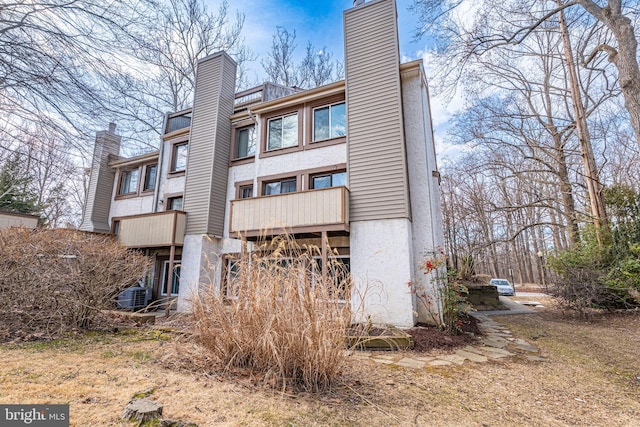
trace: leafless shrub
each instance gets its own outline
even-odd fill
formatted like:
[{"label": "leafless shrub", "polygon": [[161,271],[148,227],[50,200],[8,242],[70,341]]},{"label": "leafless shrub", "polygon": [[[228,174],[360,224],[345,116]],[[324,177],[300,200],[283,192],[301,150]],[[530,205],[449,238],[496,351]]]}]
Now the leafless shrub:
[{"label": "leafless shrub", "polygon": [[122,247],[110,236],[92,234],[60,229],[45,229],[33,230],[14,228],[0,230],[0,314],[6,321],[36,329],[43,328],[49,331],[88,327],[100,310],[112,308],[114,299],[122,290],[134,284],[143,276],[149,265],[146,257]]},{"label": "leafless shrub", "polygon": [[606,297],[606,290],[600,281],[603,275],[601,271],[592,269],[580,268],[568,268],[561,277],[557,279],[553,286],[549,287],[549,293],[558,298],[561,307],[577,311],[584,317],[589,317],[592,308],[599,302],[603,302]]},{"label": "leafless shrub", "polygon": [[491,276],[487,274],[475,274],[472,279],[473,282],[476,283],[488,284],[490,282]]},{"label": "leafless shrub", "polygon": [[263,376],[265,383],[276,387],[302,386],[305,390],[316,391],[329,387],[336,380],[344,361],[345,331],[350,322],[349,304],[340,299],[350,294],[350,282],[339,264],[330,260],[326,277],[319,274],[318,249],[310,247],[298,248],[288,237],[278,237],[259,252],[255,252],[234,266],[234,277],[221,293],[212,286],[199,292],[192,302],[193,311],[196,321],[195,334],[198,341],[211,352],[215,359],[223,363],[228,368],[244,368],[258,376]]}]

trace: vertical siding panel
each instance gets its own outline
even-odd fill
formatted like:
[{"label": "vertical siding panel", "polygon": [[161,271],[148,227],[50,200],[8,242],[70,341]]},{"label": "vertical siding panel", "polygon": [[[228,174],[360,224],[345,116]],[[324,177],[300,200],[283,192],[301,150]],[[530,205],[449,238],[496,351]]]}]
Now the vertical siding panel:
[{"label": "vertical siding panel", "polygon": [[[312,192],[304,192],[303,195],[303,202],[301,206],[297,210],[298,215],[299,219],[299,223],[303,224],[305,226],[318,223],[317,210],[311,208],[312,204],[311,200]],[[304,215],[306,211],[309,214]]]},{"label": "vertical siding panel", "polygon": [[[327,218],[325,218],[325,222],[330,223],[335,223],[339,222],[338,207],[340,201],[338,197],[330,197],[325,200],[325,204],[329,210],[325,209],[325,212],[327,212]],[[329,194],[327,191],[327,197]]]},{"label": "vertical siding panel", "polygon": [[343,224],[348,221],[348,191],[343,186],[326,189],[293,193],[239,200],[233,202],[233,220],[231,226],[231,232],[237,232],[248,231],[253,232],[261,230],[278,231],[283,227],[290,232],[296,232],[295,228],[323,225],[336,225]]},{"label": "vertical siding panel", "polygon": [[406,218],[410,215],[400,82],[396,8],[394,0],[377,0],[355,7],[344,12],[347,115],[347,140],[349,163],[350,213],[351,221],[393,218]]},{"label": "vertical siding panel", "polygon": [[332,201],[326,196],[332,192],[330,191],[322,191],[318,198],[317,208],[315,210],[319,212],[318,223],[328,223],[332,222],[330,213],[328,216],[328,214],[331,210]]},{"label": "vertical siding panel", "polygon": [[90,179],[86,199],[82,222],[79,229],[83,231],[100,232],[110,232],[109,220],[109,216],[115,183],[115,172],[108,165],[110,155],[117,156],[119,152],[121,137],[115,134],[115,125],[110,125],[109,131],[97,132],[96,137]]},{"label": "vertical siding panel", "polygon": [[209,234],[219,236],[223,236],[224,214],[226,197],[227,173],[231,132],[230,116],[233,112],[236,64],[226,53],[220,52],[198,62],[196,85],[190,136],[184,200],[185,208],[188,213],[186,228],[186,234]]}]

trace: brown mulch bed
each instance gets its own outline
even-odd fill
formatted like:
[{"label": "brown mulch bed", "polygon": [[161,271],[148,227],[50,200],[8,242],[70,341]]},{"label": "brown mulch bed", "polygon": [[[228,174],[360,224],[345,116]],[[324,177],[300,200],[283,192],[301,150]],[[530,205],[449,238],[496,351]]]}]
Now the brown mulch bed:
[{"label": "brown mulch bed", "polygon": [[482,335],[478,327],[477,320],[472,316],[465,315],[460,317],[462,324],[462,333],[457,335],[450,335],[436,327],[431,325],[418,324],[417,326],[407,331],[414,338],[414,347],[413,351],[421,353],[435,351],[449,351],[477,343],[477,337]]}]

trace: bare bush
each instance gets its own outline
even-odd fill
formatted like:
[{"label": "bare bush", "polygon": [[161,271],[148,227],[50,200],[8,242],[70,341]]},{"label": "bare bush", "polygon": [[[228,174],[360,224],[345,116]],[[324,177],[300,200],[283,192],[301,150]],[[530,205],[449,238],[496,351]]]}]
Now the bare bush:
[{"label": "bare bush", "polygon": [[344,360],[345,331],[350,322],[349,304],[340,299],[350,293],[349,279],[339,264],[329,259],[328,273],[323,279],[316,257],[320,254],[317,248],[296,248],[294,243],[286,237],[278,237],[263,250],[235,263],[233,278],[220,293],[213,287],[203,290],[193,299],[193,311],[196,321],[195,333],[198,341],[228,368],[247,368],[254,374],[264,376],[265,383],[276,387],[301,386],[308,391],[317,391],[330,386],[338,376]]},{"label": "bare bush", "polygon": [[487,274],[475,274],[472,278],[473,283],[489,284],[491,279],[491,276]]},{"label": "bare bush", "polygon": [[560,305],[566,308],[578,311],[584,316],[588,318],[589,309],[596,306],[597,302],[602,301],[604,288],[600,282],[602,276],[602,272],[594,269],[576,268],[570,268],[565,271],[563,275],[558,279],[554,285],[549,288],[549,293],[558,298]]},{"label": "bare bush", "polygon": [[119,245],[112,236],[92,234],[62,229],[42,229],[34,230],[13,228],[0,231],[0,315],[5,321],[38,329],[43,328],[49,331],[64,330],[74,328],[87,328],[101,310],[113,308],[115,298],[121,291],[137,282],[145,273],[149,266],[147,258]]}]

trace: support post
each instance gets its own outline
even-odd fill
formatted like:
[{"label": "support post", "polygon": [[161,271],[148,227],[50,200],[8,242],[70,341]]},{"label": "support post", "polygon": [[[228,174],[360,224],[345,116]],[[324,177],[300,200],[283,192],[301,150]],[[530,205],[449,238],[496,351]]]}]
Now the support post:
[{"label": "support post", "polygon": [[175,245],[171,245],[170,250],[170,254],[167,283],[167,288],[165,306],[165,317],[168,317],[170,315],[171,297],[173,282],[174,271],[175,253]]},{"label": "support post", "polygon": [[327,277],[328,251],[328,239],[326,231],[322,231],[321,238],[322,243],[321,247],[322,265],[322,281],[326,284]]}]

